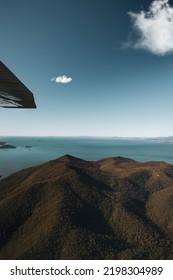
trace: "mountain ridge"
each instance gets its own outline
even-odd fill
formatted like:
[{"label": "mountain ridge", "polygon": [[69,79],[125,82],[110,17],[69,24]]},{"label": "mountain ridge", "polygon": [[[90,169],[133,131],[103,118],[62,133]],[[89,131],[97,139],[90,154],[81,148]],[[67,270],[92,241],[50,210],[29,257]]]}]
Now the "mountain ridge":
[{"label": "mountain ridge", "polygon": [[0,236],[0,259],[173,259],[172,243],[173,223],[173,166],[163,162],[154,162],[140,163],[136,161],[119,157],[108,158],[96,161],[88,161],[68,155],[59,158],[35,167],[28,168],[13,174],[6,178],[0,180],[0,225],[1,229]]}]

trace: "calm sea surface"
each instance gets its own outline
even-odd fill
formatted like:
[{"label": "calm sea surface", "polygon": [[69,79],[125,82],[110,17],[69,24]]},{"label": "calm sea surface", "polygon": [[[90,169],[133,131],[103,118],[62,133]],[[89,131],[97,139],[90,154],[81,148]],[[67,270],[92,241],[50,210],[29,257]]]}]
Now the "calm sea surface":
[{"label": "calm sea surface", "polygon": [[[103,158],[120,156],[130,158],[141,162],[152,161],[164,161],[169,163],[173,163],[173,143],[164,143],[156,141],[146,140],[118,140],[111,138],[82,138],[46,137],[0,137],[0,142],[6,142],[17,147],[16,149],[0,149],[0,174],[4,177],[16,171],[29,167],[37,165],[52,159],[55,159],[65,154],[69,154],[78,157],[88,160],[95,160]],[[26,148],[26,146],[31,146],[31,148]]]}]

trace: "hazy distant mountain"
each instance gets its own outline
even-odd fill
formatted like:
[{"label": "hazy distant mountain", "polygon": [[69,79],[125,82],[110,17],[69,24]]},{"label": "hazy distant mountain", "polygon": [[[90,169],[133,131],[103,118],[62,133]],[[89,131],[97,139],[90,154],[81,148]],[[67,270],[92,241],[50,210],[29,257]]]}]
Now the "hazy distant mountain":
[{"label": "hazy distant mountain", "polygon": [[0,181],[0,192],[1,196],[0,203],[0,259],[6,259],[173,259],[173,166],[162,162],[139,163],[132,160],[119,157],[90,162],[67,155],[56,160],[50,161],[37,167],[26,169],[16,173]]}]

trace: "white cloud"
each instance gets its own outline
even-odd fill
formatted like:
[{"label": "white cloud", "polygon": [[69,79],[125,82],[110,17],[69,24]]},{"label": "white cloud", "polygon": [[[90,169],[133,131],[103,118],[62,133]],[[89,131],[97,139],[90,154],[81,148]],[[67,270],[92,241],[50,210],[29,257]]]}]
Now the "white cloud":
[{"label": "white cloud", "polygon": [[52,78],[51,81],[53,81],[57,83],[59,83],[66,84],[71,82],[72,80],[72,78],[70,77],[65,76],[67,75],[62,75],[64,76],[60,76]]},{"label": "white cloud", "polygon": [[135,29],[139,32],[139,37],[136,42],[131,44],[134,48],[139,49],[143,49],[149,51],[154,54],[158,55],[163,56],[167,54],[173,53],[173,7],[169,5],[169,0],[154,0],[150,6],[148,12],[142,10],[141,12],[137,13],[130,12],[128,13],[132,19],[134,24]]}]

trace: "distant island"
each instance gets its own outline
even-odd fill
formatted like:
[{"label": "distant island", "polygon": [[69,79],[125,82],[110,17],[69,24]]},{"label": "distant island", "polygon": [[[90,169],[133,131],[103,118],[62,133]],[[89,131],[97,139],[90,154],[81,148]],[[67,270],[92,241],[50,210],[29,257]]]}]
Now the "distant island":
[{"label": "distant island", "polygon": [[82,260],[87,259],[100,260],[146,259],[156,260],[173,259],[173,165],[162,162],[150,162],[142,163],[126,158],[116,157],[95,161],[88,161],[68,155],[66,155],[56,160],[53,160],[41,165],[20,171],[0,180],[0,190],[1,200],[0,209],[1,213],[0,218],[1,229],[0,234],[0,259],[57,259]]},{"label": "distant island", "polygon": [[1,144],[0,147],[0,149],[15,149],[16,147],[12,145],[6,144]]}]

